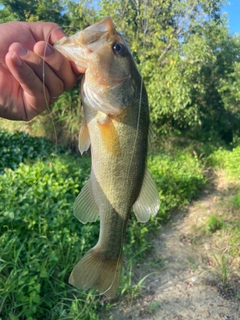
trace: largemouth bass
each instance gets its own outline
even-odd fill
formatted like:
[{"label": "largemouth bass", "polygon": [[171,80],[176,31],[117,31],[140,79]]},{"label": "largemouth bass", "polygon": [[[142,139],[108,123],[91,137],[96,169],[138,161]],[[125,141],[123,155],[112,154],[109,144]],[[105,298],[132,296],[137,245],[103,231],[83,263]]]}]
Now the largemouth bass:
[{"label": "largemouth bass", "polygon": [[80,130],[79,139],[79,147],[82,154],[91,146],[91,152],[92,162],[90,178],[79,194],[74,205],[74,215],[83,223],[95,221],[100,214],[100,231],[98,243],[76,264],[68,281],[77,288],[91,288],[97,285],[98,291],[112,298],[115,294],[118,286],[122,264],[122,255],[123,243],[127,222],[132,208],[139,222],[145,222],[149,220],[151,214],[156,215],[159,208],[159,198],[157,189],[146,167],[146,162],[149,134],[149,110],[146,90],[139,72],[135,64],[132,56],[122,36],[115,29],[112,21],[109,17],[68,38],[63,38],[55,44],[55,48],[86,71],[81,83],[81,93],[84,109],[84,123]]}]

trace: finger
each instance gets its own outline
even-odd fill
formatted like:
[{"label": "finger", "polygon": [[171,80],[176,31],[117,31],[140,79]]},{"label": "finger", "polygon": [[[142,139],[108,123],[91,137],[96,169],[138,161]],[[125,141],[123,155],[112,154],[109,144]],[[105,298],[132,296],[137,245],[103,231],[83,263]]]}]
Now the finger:
[{"label": "finger", "polygon": [[49,43],[52,44],[66,35],[58,24],[51,22],[25,22],[26,26],[30,29],[34,36],[34,38],[37,42],[43,40],[44,40]]},{"label": "finger", "polygon": [[15,78],[19,83],[23,90],[18,92],[18,103],[24,105],[26,112],[26,120],[30,120],[36,115],[45,110],[47,106],[47,102],[46,100],[45,93],[48,95],[47,89],[43,86],[42,82],[30,66],[21,59],[14,51],[11,51],[6,54],[5,60],[9,70]]},{"label": "finger", "polygon": [[75,85],[77,78],[76,74],[72,70],[70,62],[60,53],[50,45],[43,41],[42,41],[35,43],[34,50],[33,48],[34,52],[35,53],[43,59],[50,67],[54,72],[62,81],[64,85],[64,90],[66,90],[70,89]]},{"label": "finger", "polygon": [[18,43],[15,43],[10,46],[9,51],[13,51],[14,52],[33,70],[36,75],[47,89],[50,96],[54,96],[55,97],[60,95],[64,90],[64,84],[62,80],[55,74],[54,70],[51,69],[47,63],[46,63],[38,56],[33,52],[29,50],[28,50]]}]

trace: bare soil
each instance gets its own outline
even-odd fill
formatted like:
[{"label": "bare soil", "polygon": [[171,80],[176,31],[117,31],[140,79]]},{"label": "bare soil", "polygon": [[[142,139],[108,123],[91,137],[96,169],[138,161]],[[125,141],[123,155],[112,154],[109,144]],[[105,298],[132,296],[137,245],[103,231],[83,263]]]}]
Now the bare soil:
[{"label": "bare soil", "polygon": [[201,320],[206,319],[227,320],[240,320],[240,300],[238,296],[240,292],[240,257],[227,257],[227,281],[224,286],[221,277],[223,272],[216,262],[214,255],[224,254],[227,249],[227,235],[222,232],[213,236],[202,236],[199,231],[210,214],[224,214],[224,203],[228,200],[232,189],[222,176],[216,176],[212,185],[207,188],[199,199],[188,206],[185,211],[175,214],[171,222],[163,227],[154,241],[154,248],[144,265],[139,266],[136,271],[136,282],[147,274],[151,273],[144,283],[145,285],[140,297],[131,301],[127,298],[111,312],[113,319],[120,320],[124,319],[161,320]]}]

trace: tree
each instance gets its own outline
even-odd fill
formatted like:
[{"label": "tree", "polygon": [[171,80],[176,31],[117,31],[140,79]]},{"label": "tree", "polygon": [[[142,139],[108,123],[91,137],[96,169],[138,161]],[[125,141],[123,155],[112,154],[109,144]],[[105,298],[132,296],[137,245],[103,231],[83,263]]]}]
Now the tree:
[{"label": "tree", "polygon": [[66,14],[64,12],[65,8],[62,0],[27,0],[29,1],[21,0],[1,0],[1,4],[4,5],[4,9],[0,11],[9,12],[14,18],[14,20],[23,21],[32,21],[30,22],[39,21],[52,21],[61,24],[70,24]]}]

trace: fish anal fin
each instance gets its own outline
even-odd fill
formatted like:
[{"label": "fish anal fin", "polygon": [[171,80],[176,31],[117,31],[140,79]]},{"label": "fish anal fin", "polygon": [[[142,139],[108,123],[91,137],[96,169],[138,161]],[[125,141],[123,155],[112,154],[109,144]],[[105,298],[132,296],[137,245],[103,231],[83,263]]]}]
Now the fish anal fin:
[{"label": "fish anal fin", "polygon": [[156,186],[152,178],[148,169],[146,169],[141,190],[137,200],[134,204],[133,206],[133,210],[139,222],[146,222],[149,220],[151,213],[154,217],[156,215],[159,209],[160,205],[160,201],[158,191]]},{"label": "fish anal fin", "polygon": [[81,154],[89,149],[90,145],[90,137],[88,128],[86,124],[85,124],[81,126],[79,133],[79,142],[78,147]]},{"label": "fish anal fin", "polygon": [[88,222],[93,222],[97,220],[99,213],[99,212],[94,200],[91,189],[91,180],[89,179],[85,186],[84,186],[79,194],[76,199],[74,204],[73,211],[78,220],[84,224]]},{"label": "fish anal fin", "polygon": [[100,293],[112,298],[115,296],[119,283],[120,276],[122,265],[122,256],[113,260],[106,259],[98,250],[96,245],[94,248],[87,252],[83,258],[79,261],[73,269],[71,274],[69,278],[69,283],[79,289],[82,288],[87,289],[92,288],[96,286]]}]

